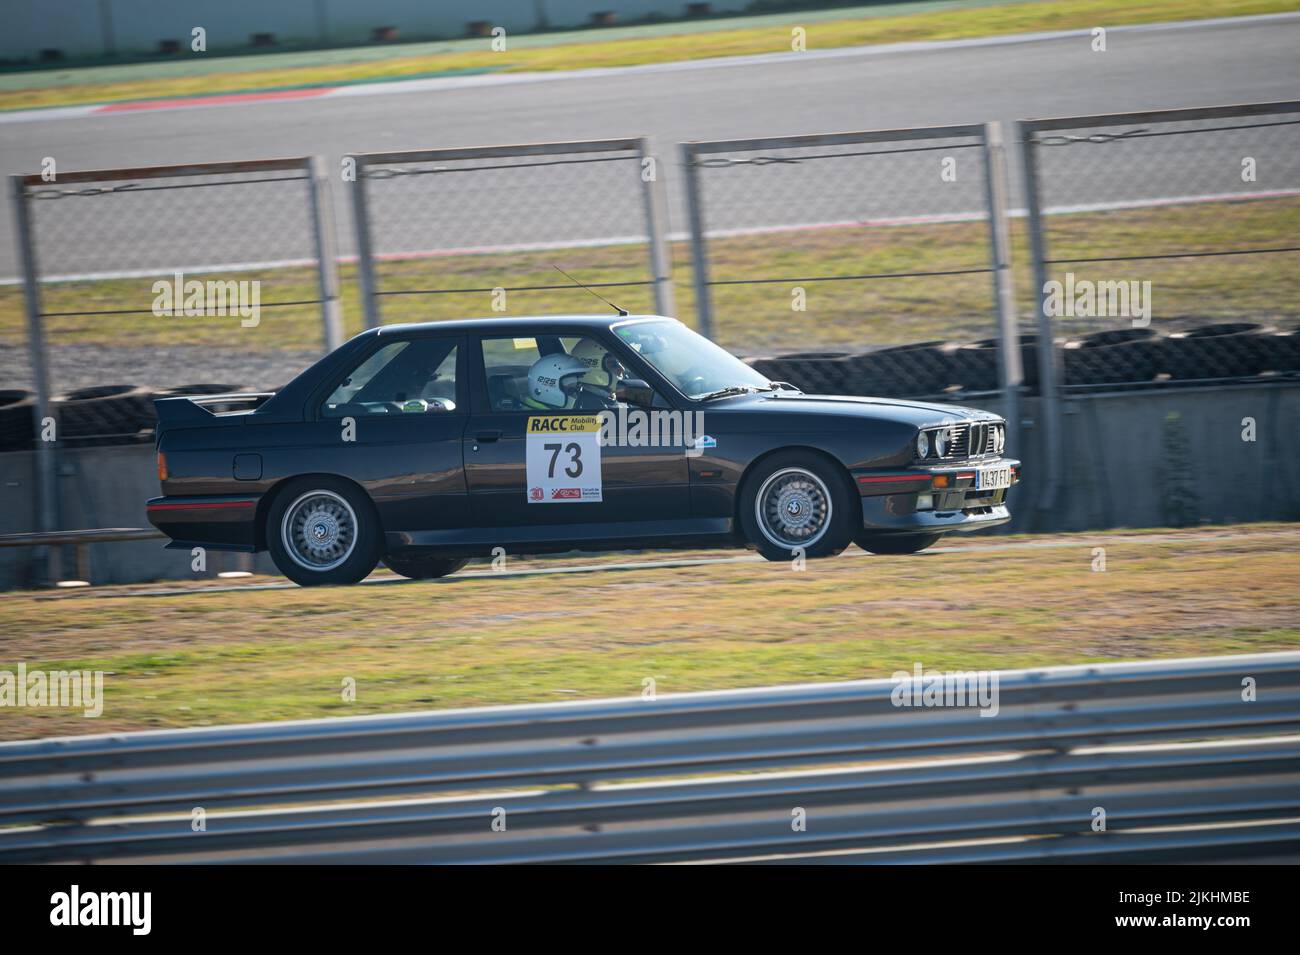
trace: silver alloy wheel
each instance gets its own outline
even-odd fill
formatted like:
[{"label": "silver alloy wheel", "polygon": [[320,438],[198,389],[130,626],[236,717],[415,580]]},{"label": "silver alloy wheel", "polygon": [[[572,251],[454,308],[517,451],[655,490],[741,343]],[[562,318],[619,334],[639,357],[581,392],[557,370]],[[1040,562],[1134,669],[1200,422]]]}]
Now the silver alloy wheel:
[{"label": "silver alloy wheel", "polygon": [[356,515],[349,503],[337,493],[326,490],[314,490],[301,495],[285,510],[281,525],[281,539],[286,552],[300,567],[317,572],[329,571],[345,562],[355,549],[358,527]]},{"label": "silver alloy wheel", "polygon": [[785,468],[769,476],[760,488],[755,499],[755,513],[760,530],[771,543],[788,548],[806,548],[819,541],[829,527],[832,513],[832,500],[828,489],[819,477],[803,468]]}]

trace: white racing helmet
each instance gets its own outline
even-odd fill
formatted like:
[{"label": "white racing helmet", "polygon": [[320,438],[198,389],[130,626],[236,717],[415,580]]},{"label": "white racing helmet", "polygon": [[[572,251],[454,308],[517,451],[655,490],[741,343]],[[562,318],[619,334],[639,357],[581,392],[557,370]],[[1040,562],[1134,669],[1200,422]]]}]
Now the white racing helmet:
[{"label": "white racing helmet", "polygon": [[588,372],[588,366],[579,359],[567,354],[559,353],[541,357],[531,367],[528,374],[528,398],[549,407],[561,409],[569,406],[571,397],[579,390],[581,378]]},{"label": "white racing helmet", "polygon": [[583,385],[591,386],[591,390],[609,395],[613,394],[616,382],[626,374],[620,361],[604,346],[590,337],[584,337],[571,350],[570,355],[582,362],[587,369],[581,380]]}]

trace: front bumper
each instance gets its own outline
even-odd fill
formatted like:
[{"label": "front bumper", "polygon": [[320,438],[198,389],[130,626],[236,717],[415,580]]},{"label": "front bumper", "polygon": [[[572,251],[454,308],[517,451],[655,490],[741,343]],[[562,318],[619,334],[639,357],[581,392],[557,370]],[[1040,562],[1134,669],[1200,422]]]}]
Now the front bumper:
[{"label": "front bumper", "polygon": [[[884,533],[908,533],[945,531],[973,531],[1006,523],[1012,518],[1005,502],[1009,488],[989,491],[975,489],[976,471],[984,468],[1010,466],[1012,470],[1012,487],[1021,480],[1021,464],[1018,460],[1003,458],[973,464],[910,468],[885,471],[854,471],[853,476],[861,494],[863,529]],[[918,497],[928,496],[931,507],[918,507]]]}]

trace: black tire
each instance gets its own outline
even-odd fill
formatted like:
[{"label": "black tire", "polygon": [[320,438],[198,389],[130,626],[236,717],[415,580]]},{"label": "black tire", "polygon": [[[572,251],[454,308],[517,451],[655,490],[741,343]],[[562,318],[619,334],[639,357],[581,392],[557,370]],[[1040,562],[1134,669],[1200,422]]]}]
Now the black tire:
[{"label": "black tire", "polygon": [[25,390],[0,390],[0,451],[21,450],[30,450],[35,439],[34,394]]},{"label": "black tire", "polygon": [[386,556],[382,559],[384,564],[396,574],[412,579],[421,580],[442,578],[453,574],[469,564],[469,558],[405,558]]},{"label": "black tire", "polygon": [[842,359],[846,380],[845,394],[897,397],[934,395],[945,391],[956,383],[953,358],[958,349],[958,345],[940,341],[932,341],[886,348]]},{"label": "black tire", "polygon": [[[383,535],[376,510],[368,496],[350,483],[334,478],[299,478],[284,486],[274,499],[266,517],[265,536],[269,552],[278,569],[288,578],[303,586],[355,583],[365,578],[376,566],[382,547]],[[309,525],[322,529],[308,542]]]},{"label": "black tire", "polygon": [[1256,323],[1216,323],[1173,334],[1162,340],[1157,362],[1162,366],[1156,370],[1168,373],[1173,380],[1183,380],[1252,377],[1267,369],[1273,329]]},{"label": "black tire", "polygon": [[150,391],[146,388],[124,385],[107,385],[73,390],[54,399],[58,418],[58,436],[60,440],[93,438],[102,443],[108,443],[108,439],[128,439],[144,428],[152,427],[155,420]]},{"label": "black tire", "polygon": [[[739,495],[739,521],[746,538],[766,559],[785,562],[796,557],[799,549],[806,558],[833,557],[847,546],[856,527],[860,526],[860,509],[843,470],[834,462],[813,453],[793,450],[776,453],[760,463],[746,478]],[[779,504],[783,494],[787,499],[784,505]],[[791,507],[804,508],[797,514]]]},{"label": "black tire", "polygon": [[883,535],[860,534],[855,541],[863,550],[880,555],[901,555],[914,554],[931,546],[944,536],[940,533],[931,534]]}]

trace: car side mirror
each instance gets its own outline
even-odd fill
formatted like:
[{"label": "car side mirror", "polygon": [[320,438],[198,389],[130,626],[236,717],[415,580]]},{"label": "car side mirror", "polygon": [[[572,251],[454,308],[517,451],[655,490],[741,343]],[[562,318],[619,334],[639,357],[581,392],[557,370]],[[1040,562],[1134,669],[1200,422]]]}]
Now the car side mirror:
[{"label": "car side mirror", "polygon": [[649,408],[653,405],[655,393],[653,389],[646,381],[639,379],[624,379],[616,385],[615,394],[618,401],[644,408]]}]

